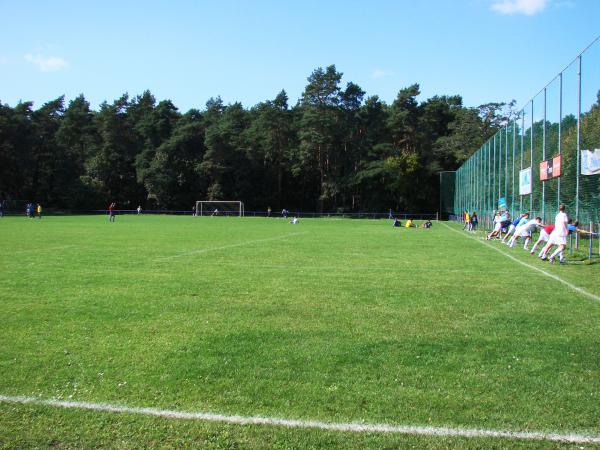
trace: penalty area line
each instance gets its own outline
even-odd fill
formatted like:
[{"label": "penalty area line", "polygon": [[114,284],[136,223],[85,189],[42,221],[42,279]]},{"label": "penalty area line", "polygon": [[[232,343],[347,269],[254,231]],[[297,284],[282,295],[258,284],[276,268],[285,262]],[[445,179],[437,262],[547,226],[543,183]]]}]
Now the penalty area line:
[{"label": "penalty area line", "polygon": [[444,223],[442,223],[444,226],[466,238],[474,240],[500,253],[518,263],[526,267],[534,270],[552,279],[561,283],[580,294],[589,298],[597,302],[600,302],[600,297],[563,279],[556,275],[548,272],[540,268],[522,261],[506,252],[485,241],[481,241],[474,237],[466,235]]},{"label": "penalty area line", "polygon": [[292,233],[280,236],[255,240],[241,242],[241,243],[225,245],[224,246],[204,248],[170,256],[162,257],[158,258],[153,261],[157,262],[164,261],[172,259],[215,251],[249,245],[256,243],[285,239],[286,238],[305,234],[308,232],[300,232],[298,233]]},{"label": "penalty area line", "polygon": [[318,429],[328,431],[353,432],[360,433],[393,433],[445,437],[486,438],[506,438],[510,439],[599,444],[600,440],[600,435],[572,433],[565,434],[554,432],[497,430],[403,425],[355,423],[338,423],[309,420],[289,419],[259,416],[250,416],[228,415],[204,412],[188,412],[141,407],[133,407],[103,403],[97,403],[74,401],[67,401],[52,399],[41,399],[32,397],[0,395],[0,402],[36,405],[70,409],[79,409],[115,413],[124,413],[160,417],[171,419],[194,420],[225,423],[237,425],[261,425],[305,429]]}]

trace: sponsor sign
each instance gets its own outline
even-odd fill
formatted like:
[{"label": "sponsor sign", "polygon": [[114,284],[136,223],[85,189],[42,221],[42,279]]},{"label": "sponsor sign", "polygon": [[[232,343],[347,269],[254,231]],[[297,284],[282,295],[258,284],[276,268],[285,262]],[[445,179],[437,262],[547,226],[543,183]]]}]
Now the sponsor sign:
[{"label": "sponsor sign", "polygon": [[558,155],[548,160],[542,161],[540,164],[540,180],[545,181],[555,177],[559,177],[561,174],[562,156]]},{"label": "sponsor sign", "polygon": [[528,195],[532,193],[532,172],[531,167],[519,171],[519,195]]},{"label": "sponsor sign", "polygon": [[592,150],[581,150],[581,175],[596,175],[600,174],[600,149],[596,149]]}]

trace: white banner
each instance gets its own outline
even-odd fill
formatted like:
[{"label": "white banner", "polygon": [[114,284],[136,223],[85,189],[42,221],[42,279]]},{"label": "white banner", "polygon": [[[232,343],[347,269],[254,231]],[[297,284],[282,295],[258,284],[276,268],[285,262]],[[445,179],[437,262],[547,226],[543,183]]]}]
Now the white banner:
[{"label": "white banner", "polygon": [[600,174],[600,149],[596,149],[592,150],[581,150],[581,175],[596,175]]},{"label": "white banner", "polygon": [[531,167],[519,171],[519,195],[527,195],[532,193],[532,171]]}]

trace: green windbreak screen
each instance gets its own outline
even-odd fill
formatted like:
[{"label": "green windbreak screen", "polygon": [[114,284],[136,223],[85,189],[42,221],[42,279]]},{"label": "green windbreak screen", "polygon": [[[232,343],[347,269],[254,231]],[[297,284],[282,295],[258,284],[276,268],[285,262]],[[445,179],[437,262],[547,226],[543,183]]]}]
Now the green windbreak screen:
[{"label": "green windbreak screen", "polygon": [[[500,200],[504,200],[507,208],[513,217],[521,212],[528,212],[535,216],[541,216],[545,223],[552,222],[560,204],[565,203],[569,217],[576,218],[583,224],[600,221],[600,175],[598,168],[600,157],[600,38],[591,45],[519,111],[515,118],[506,124],[479,149],[455,172],[440,173],[441,212],[459,214],[463,211],[476,211],[484,224],[488,223]],[[449,187],[453,179],[455,186]]]}]

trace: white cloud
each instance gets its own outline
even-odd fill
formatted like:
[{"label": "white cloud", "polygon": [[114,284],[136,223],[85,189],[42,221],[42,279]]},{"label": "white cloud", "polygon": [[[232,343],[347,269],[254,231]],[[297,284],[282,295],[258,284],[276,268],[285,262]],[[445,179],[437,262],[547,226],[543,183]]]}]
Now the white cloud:
[{"label": "white cloud", "polygon": [[372,76],[375,79],[379,79],[391,76],[393,75],[393,72],[379,69],[377,69],[373,71]]},{"label": "white cloud", "polygon": [[548,0],[497,0],[491,5],[491,9],[496,12],[503,14],[523,14],[531,16],[540,12],[547,6]]},{"label": "white cloud", "polygon": [[69,65],[63,58],[51,56],[49,57],[45,57],[39,54],[34,55],[30,54],[25,54],[24,59],[38,66],[42,72],[47,72],[58,71],[67,68]]}]

